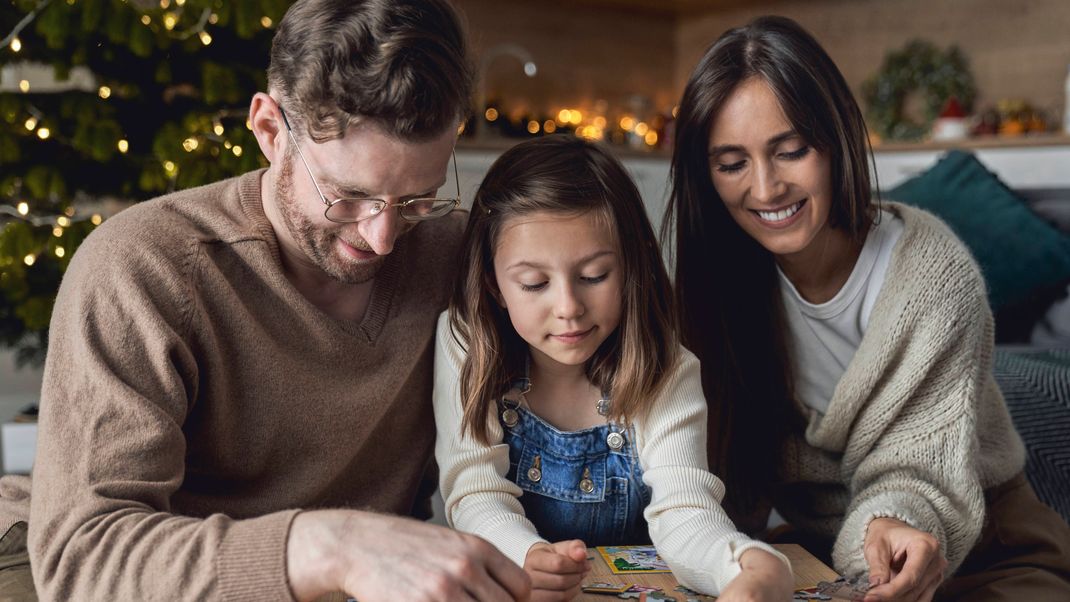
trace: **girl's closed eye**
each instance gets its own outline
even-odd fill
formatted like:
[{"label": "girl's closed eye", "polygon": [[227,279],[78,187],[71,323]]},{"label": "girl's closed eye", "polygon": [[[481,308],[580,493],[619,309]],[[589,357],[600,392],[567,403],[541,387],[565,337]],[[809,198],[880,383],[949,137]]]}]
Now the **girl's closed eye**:
[{"label": "girl's closed eye", "polygon": [[532,284],[527,284],[523,282],[519,283],[521,289],[526,292],[536,292],[541,290],[546,287],[548,283],[547,281],[543,281],[538,283]]},{"label": "girl's closed eye", "polygon": [[589,284],[596,284],[605,281],[609,274],[608,270],[607,272],[601,274],[596,276],[581,276],[581,280]]}]

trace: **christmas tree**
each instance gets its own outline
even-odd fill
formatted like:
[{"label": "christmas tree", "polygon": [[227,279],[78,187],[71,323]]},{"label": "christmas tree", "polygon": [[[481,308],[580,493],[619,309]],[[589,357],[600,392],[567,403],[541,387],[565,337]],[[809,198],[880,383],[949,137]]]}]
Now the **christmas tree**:
[{"label": "christmas tree", "polygon": [[[248,101],[254,92],[265,89],[265,75],[273,29],[292,0],[4,0],[0,7],[0,63],[6,84],[0,90],[0,346],[15,347],[19,364],[43,362],[52,305],[64,270],[81,241],[107,216],[106,208],[144,200],[175,190],[201,185],[258,168],[263,162],[247,122]],[[44,72],[45,78],[26,75]]]}]

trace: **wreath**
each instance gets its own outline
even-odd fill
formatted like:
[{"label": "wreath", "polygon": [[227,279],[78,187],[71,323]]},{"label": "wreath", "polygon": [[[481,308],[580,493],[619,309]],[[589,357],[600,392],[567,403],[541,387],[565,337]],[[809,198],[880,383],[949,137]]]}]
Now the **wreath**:
[{"label": "wreath", "polygon": [[[968,114],[976,96],[976,86],[965,57],[958,47],[954,46],[943,52],[927,41],[914,40],[900,50],[889,52],[875,75],[863,83],[863,95],[868,107],[868,120],[871,128],[886,140],[918,140],[928,135],[932,125],[945,103],[955,97]],[[923,121],[919,123],[904,113],[906,99],[913,93],[920,93],[923,104]]]}]

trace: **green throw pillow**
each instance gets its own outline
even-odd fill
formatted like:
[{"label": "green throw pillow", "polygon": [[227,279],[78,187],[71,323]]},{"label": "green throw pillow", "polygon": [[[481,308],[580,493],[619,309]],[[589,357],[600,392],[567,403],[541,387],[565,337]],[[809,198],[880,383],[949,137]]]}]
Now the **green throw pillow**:
[{"label": "green throw pillow", "polygon": [[943,219],[967,246],[980,265],[988,287],[990,304],[995,309],[1025,300],[1033,293],[1063,283],[1070,278],[1070,238],[1034,214],[1024,202],[970,153],[953,150],[927,171],[899,185],[882,196],[922,208]]}]

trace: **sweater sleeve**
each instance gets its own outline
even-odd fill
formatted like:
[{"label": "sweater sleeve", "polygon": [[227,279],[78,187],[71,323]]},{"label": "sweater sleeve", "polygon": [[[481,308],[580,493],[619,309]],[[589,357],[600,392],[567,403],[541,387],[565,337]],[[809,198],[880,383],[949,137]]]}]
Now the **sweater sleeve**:
[{"label": "sweater sleeve", "polygon": [[676,369],[645,419],[636,422],[639,434],[640,459],[644,482],[652,489],[652,499],[644,512],[654,544],[679,581],[692,589],[717,595],[741,572],[740,558],[748,549],[759,548],[781,559],[791,569],[788,559],[769,545],[752,539],[737,530],[721,506],[725,490],[721,480],[708,471],[706,452],[707,407],[702,390],[699,362],[691,353],[681,349],[681,356]]},{"label": "sweater sleeve", "polygon": [[459,530],[480,536],[490,542],[519,566],[523,566],[527,552],[534,543],[547,541],[539,536],[534,526],[526,517],[518,498],[523,491],[506,477],[509,467],[509,448],[503,441],[504,433],[494,416],[488,416],[489,435],[493,445],[485,445],[468,436],[461,436],[462,414],[460,388],[460,371],[465,353],[450,331],[447,312],[443,312],[439,319],[436,336],[433,401],[437,433],[435,453],[440,472],[440,489],[444,500],[446,517],[450,525]]},{"label": "sweater sleeve", "polygon": [[945,274],[934,274],[932,287],[916,302],[921,308],[914,319],[900,321],[902,343],[895,369],[882,377],[885,394],[903,399],[892,416],[887,414],[888,408],[862,412],[854,426],[845,456],[845,469],[851,471],[850,462],[858,462],[848,483],[852,499],[833,547],[833,561],[838,571],[852,576],[869,570],[862,551],[868,526],[875,517],[895,518],[936,537],[949,563],[947,574],[953,575],[978,538],[985,513],[983,489],[980,479],[977,419],[983,396],[989,395],[985,378],[990,374],[992,351],[992,320],[979,275],[972,263],[942,265]]},{"label": "sweater sleeve", "polygon": [[198,257],[195,243],[181,252],[163,253],[149,234],[131,235],[118,224],[130,224],[118,216],[88,238],[73,259],[60,290],[53,315],[42,396],[37,457],[33,471],[28,543],[36,587],[42,599],[71,600],[224,599],[293,600],[286,578],[286,542],[294,510],[239,521],[220,514],[201,517],[173,514],[170,502],[184,480],[187,445],[182,423],[197,397],[198,371],[194,350],[186,336],[194,306],[189,276]]}]

